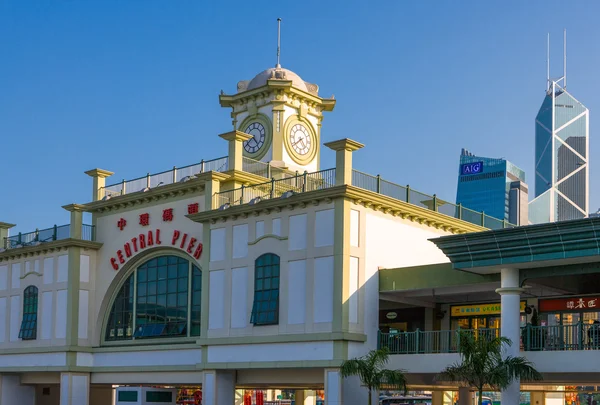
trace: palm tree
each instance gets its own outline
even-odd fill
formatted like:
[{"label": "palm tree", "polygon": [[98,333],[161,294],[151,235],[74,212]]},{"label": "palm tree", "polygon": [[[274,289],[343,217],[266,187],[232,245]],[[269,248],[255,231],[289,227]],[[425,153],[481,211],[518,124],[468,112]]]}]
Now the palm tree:
[{"label": "palm tree", "polygon": [[476,339],[472,333],[460,332],[459,337],[459,351],[462,361],[449,366],[436,377],[438,381],[457,382],[464,386],[477,388],[479,395],[478,404],[482,405],[482,395],[484,387],[489,387],[494,390],[502,390],[506,388],[516,379],[527,381],[538,381],[542,379],[542,375],[534,368],[533,364],[523,357],[502,356],[502,350],[504,346],[511,346],[511,340],[505,337],[496,337],[480,336]]},{"label": "palm tree", "polygon": [[358,376],[362,383],[362,385],[367,387],[369,393],[368,400],[368,405],[371,405],[371,397],[373,390],[379,390],[384,388],[402,390],[406,391],[406,379],[403,370],[389,370],[384,368],[388,361],[390,355],[386,347],[385,349],[372,350],[365,356],[344,361],[341,366],[340,371],[342,378],[353,376]]}]

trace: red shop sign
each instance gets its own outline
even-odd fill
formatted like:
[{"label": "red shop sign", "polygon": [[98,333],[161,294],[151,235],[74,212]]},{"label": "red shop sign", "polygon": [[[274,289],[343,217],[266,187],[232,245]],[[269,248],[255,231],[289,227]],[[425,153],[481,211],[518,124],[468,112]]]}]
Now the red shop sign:
[{"label": "red shop sign", "polygon": [[569,311],[573,310],[578,311],[591,309],[592,310],[596,310],[600,312],[600,297],[596,296],[589,296],[585,297],[576,297],[556,299],[539,300],[539,308],[540,312],[565,311]]}]

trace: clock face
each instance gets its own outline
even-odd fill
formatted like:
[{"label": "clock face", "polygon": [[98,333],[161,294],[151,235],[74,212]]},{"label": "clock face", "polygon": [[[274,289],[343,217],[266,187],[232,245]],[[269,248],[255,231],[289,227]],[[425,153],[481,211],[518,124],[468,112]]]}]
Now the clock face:
[{"label": "clock face", "polygon": [[244,142],[244,148],[246,152],[252,154],[257,153],[261,149],[265,142],[265,128],[261,123],[255,122],[248,125],[244,132],[254,137]]},{"label": "clock face", "polygon": [[307,155],[311,151],[312,145],[312,139],[309,131],[301,124],[294,124],[290,130],[290,140],[292,147],[297,154],[302,156]]}]

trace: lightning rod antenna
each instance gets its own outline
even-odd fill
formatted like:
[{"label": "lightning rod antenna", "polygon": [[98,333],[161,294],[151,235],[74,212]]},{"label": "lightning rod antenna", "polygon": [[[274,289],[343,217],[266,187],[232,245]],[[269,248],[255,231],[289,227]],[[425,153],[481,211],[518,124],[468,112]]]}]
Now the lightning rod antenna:
[{"label": "lightning rod antenna", "polygon": [[547,68],[547,91],[551,90],[550,89],[550,35],[548,32],[547,37],[547,56],[546,60]]},{"label": "lightning rod antenna", "polygon": [[564,46],[563,53],[564,51],[563,58],[563,84],[566,91],[567,81],[567,36],[566,29],[564,29],[563,48]]},{"label": "lightning rod antenna", "polygon": [[280,34],[281,18],[277,18],[278,26],[277,45],[277,61],[276,68],[280,68],[281,67],[280,62]]}]

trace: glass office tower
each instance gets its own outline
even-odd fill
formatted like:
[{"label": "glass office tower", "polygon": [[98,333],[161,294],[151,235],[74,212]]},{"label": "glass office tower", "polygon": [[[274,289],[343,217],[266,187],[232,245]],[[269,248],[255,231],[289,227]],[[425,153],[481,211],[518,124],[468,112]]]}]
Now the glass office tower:
[{"label": "glass office tower", "polygon": [[562,78],[557,81],[550,80],[546,95],[535,121],[535,199],[529,204],[529,221],[534,224],[583,218],[588,216],[589,208],[589,172],[588,168],[589,146],[589,110],[560,85]]},{"label": "glass office tower", "polygon": [[477,211],[483,211],[488,215],[518,225],[527,223],[527,214],[528,190],[525,181],[525,172],[510,162],[504,159],[482,157],[474,155],[465,149],[461,150],[456,202],[464,207]]}]

